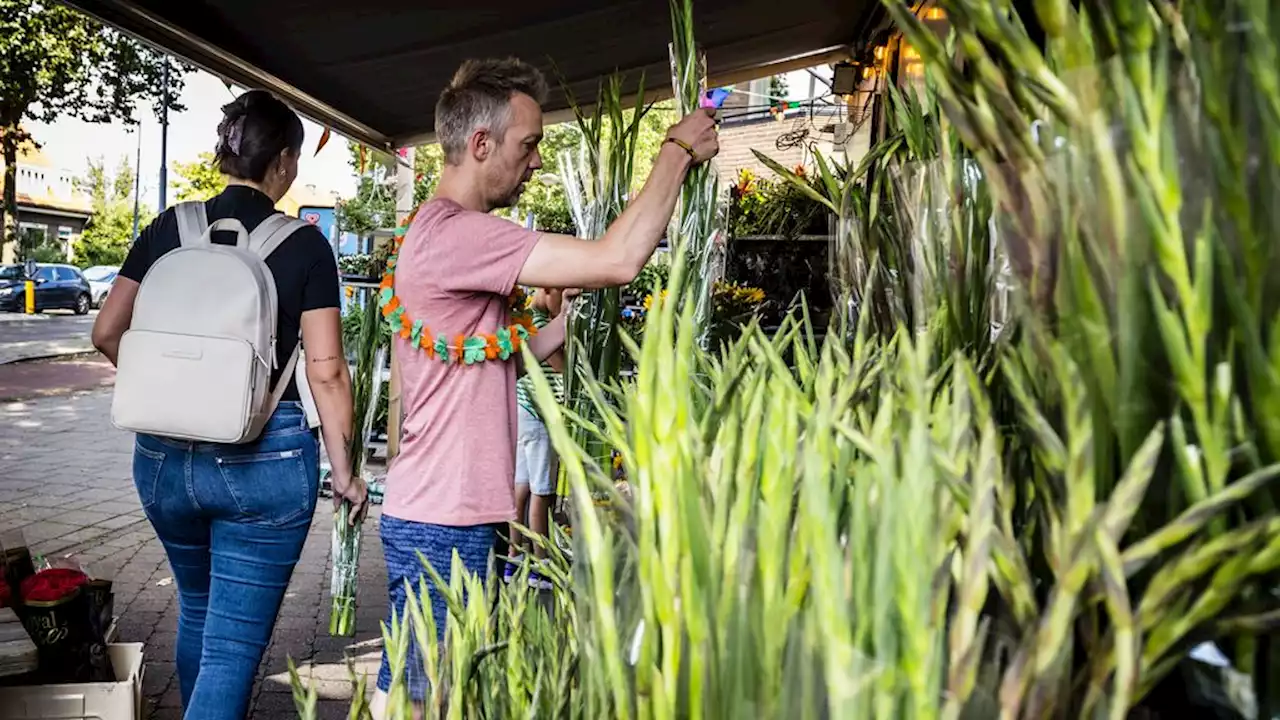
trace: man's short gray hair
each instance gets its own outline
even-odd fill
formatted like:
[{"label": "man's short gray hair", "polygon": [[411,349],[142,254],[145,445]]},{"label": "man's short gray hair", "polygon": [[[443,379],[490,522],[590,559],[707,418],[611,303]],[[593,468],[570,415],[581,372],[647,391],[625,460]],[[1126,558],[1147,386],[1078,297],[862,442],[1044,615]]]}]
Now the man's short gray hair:
[{"label": "man's short gray hair", "polygon": [[463,63],[437,102],[435,118],[437,138],[449,163],[456,164],[464,153],[469,137],[477,128],[486,128],[501,139],[510,118],[509,101],[517,93],[528,95],[541,105],[547,100],[548,88],[544,75],[536,68],[516,58],[502,59],[470,60]]}]

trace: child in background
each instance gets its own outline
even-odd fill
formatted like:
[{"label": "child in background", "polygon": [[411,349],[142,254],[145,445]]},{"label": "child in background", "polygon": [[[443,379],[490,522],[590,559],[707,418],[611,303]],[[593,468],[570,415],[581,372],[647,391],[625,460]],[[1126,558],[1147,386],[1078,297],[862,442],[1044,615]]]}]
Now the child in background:
[{"label": "child in background", "polygon": [[[537,409],[532,378],[527,374],[517,380],[518,430],[515,477],[517,520],[535,533],[544,537],[549,535],[551,509],[556,493],[558,463],[546,426]],[[564,291],[557,289],[538,289],[533,296],[532,321],[540,329],[560,314],[564,300]],[[541,368],[550,383],[558,402],[563,402],[563,385],[561,373],[564,365],[564,352],[557,352],[542,363]],[[508,582],[515,574],[521,559],[520,553],[526,542],[513,527],[510,537],[512,563],[507,564],[505,578]],[[529,584],[540,589],[551,589],[551,583],[535,572],[530,575]],[[539,548],[535,553],[540,558],[544,554]]]}]

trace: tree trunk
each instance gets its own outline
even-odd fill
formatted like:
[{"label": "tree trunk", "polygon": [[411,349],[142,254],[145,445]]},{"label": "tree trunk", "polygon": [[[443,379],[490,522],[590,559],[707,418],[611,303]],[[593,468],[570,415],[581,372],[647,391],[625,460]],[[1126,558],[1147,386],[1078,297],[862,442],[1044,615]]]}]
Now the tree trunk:
[{"label": "tree trunk", "polygon": [[0,202],[0,261],[9,261],[8,254],[12,246],[12,260],[16,262],[19,249],[17,228],[18,224],[17,211],[17,170],[16,165],[19,145],[21,138],[20,131],[15,127],[0,128],[0,148],[3,152],[4,164],[3,191],[3,202]]}]

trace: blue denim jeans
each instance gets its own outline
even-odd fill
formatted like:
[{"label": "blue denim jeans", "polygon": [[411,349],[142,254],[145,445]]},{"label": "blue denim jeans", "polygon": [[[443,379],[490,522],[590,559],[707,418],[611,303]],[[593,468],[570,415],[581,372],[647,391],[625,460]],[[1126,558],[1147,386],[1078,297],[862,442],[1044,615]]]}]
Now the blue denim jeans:
[{"label": "blue denim jeans", "polygon": [[[457,552],[465,570],[487,581],[497,554],[505,551],[509,527],[504,523],[473,526],[445,526],[402,520],[384,514],[380,519],[379,532],[383,545],[387,571],[390,606],[387,622],[389,628],[393,616],[404,623],[407,598],[406,581],[417,592],[421,582],[426,582],[439,645],[443,648],[449,609],[443,595],[438,592],[422,564],[422,558],[429,562],[446,584],[451,582],[453,553]],[[411,630],[405,674],[411,699],[418,703],[425,699],[427,684],[424,663]],[[378,678],[378,688],[384,692],[389,691],[393,676],[387,651],[384,646]]]},{"label": "blue denim jeans", "polygon": [[282,402],[257,442],[244,445],[221,445],[180,441],[145,435],[137,436],[132,472],[142,505],[165,548],[173,573],[180,601],[176,662],[186,720],[244,720],[260,661],[269,642],[279,608],[306,539],[317,501],[319,478],[319,450],[316,435],[309,428],[300,402]]}]

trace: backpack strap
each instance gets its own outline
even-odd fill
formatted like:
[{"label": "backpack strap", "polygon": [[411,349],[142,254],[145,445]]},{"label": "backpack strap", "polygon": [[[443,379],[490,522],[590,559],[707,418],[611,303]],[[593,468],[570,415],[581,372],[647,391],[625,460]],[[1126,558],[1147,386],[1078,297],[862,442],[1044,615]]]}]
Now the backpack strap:
[{"label": "backpack strap", "polygon": [[192,247],[204,245],[206,233],[209,228],[205,203],[197,201],[180,203],[174,207],[179,233],[181,247]]},{"label": "backpack strap", "polygon": [[[264,220],[249,237],[249,249],[257,254],[264,261],[282,244],[297,231],[311,225],[303,221],[278,212]],[[276,409],[290,381],[295,375],[297,363],[302,349],[302,339],[300,331],[296,344],[273,390],[261,417],[264,426]]]},{"label": "backpack strap", "polygon": [[289,387],[289,380],[293,380],[293,374],[298,365],[298,357],[302,350],[302,334],[301,330],[298,334],[298,343],[294,346],[288,362],[284,364],[284,372],[280,374],[280,379],[275,381],[275,387],[271,389],[271,396],[262,410],[262,424],[267,422],[275,412],[275,408],[280,406],[280,398],[284,397],[284,388]]},{"label": "backpack strap", "polygon": [[250,236],[249,249],[257,254],[261,259],[265,260],[282,244],[297,231],[310,226],[310,224],[298,219],[290,217],[281,213],[277,213],[264,220],[254,231]]}]

